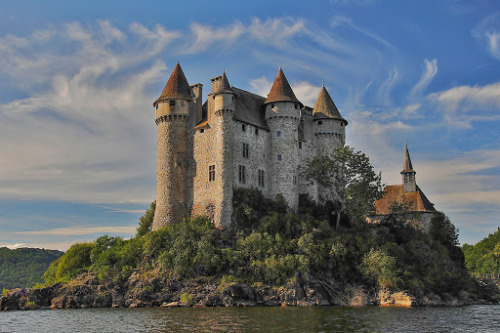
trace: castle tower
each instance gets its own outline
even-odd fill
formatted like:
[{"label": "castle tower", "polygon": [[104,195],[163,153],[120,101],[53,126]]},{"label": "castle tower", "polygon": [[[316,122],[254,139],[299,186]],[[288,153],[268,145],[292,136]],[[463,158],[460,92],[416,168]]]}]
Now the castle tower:
[{"label": "castle tower", "polygon": [[232,145],[233,135],[232,125],[235,102],[235,95],[231,88],[225,72],[221,77],[213,79],[211,95],[214,100],[214,118],[215,142],[214,151],[215,173],[215,185],[216,189],[214,195],[215,199],[214,224],[218,229],[225,229],[231,226],[233,187],[233,179],[232,175],[233,159]]},{"label": "castle tower", "polygon": [[339,111],[325,87],[323,85],[316,101],[312,112],[313,118],[313,125],[317,151],[318,154],[323,155],[331,155],[336,148],[345,146],[345,128],[348,123],[341,115]]},{"label": "castle tower", "polygon": [[[316,154],[321,155],[327,155],[331,156],[337,147],[343,147],[345,143],[345,128],[348,123],[341,115],[339,111],[323,84],[312,111],[313,119],[313,131],[315,139]],[[318,199],[330,200],[331,191],[318,185]],[[343,191],[345,189],[338,189],[339,191]]]},{"label": "castle tower", "polygon": [[403,170],[401,173],[403,180],[403,191],[404,193],[415,192],[417,191],[416,180],[416,176],[415,178],[416,173],[413,169],[409,153],[406,142],[405,140],[404,159]]},{"label": "castle tower", "polygon": [[298,148],[298,130],[301,114],[302,103],[297,99],[286,78],[283,72],[280,68],[265,103],[265,116],[270,130],[271,152],[271,160],[270,164],[273,177],[270,188],[270,196],[274,197],[279,194],[283,195],[289,206],[292,210],[296,210],[298,206],[299,191],[298,190],[298,165],[299,161]]},{"label": "castle tower", "polygon": [[191,95],[191,89],[179,64],[177,63],[161,95],[153,104],[155,111],[155,122],[158,128],[157,157],[156,207],[152,229],[157,230],[170,224],[181,221],[185,217],[189,216],[189,209],[192,199],[192,150],[194,119],[194,108]]}]

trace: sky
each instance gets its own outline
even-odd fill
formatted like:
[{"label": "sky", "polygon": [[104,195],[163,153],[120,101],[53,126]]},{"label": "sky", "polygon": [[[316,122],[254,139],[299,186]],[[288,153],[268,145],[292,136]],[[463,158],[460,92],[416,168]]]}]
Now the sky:
[{"label": "sky", "polygon": [[445,213],[459,229],[461,243],[475,243],[498,229],[500,211],[500,2],[493,0],[418,0],[218,1],[114,1],[48,1],[2,0],[0,4],[0,246],[44,248],[66,250],[72,243],[92,240],[104,234],[128,237],[134,235],[139,219],[155,196],[156,158],[156,128],[152,103],[160,94],[175,64],[179,61],[190,84],[203,83],[206,96],[212,78],[225,71],[232,85],[266,97],[280,65],[298,97],[306,105],[313,106],[323,81],[341,113],[349,122],[346,132],[347,144],[366,153],[386,184],[401,184],[404,140],[407,140],[418,184],[437,209]]}]

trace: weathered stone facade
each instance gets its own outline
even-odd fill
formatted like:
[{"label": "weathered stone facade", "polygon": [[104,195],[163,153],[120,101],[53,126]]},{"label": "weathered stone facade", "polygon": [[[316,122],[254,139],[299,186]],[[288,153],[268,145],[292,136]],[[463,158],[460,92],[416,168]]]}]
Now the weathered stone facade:
[{"label": "weathered stone facade", "polygon": [[301,169],[314,155],[329,154],[337,147],[344,145],[347,121],[343,119],[324,86],[313,109],[304,105],[296,98],[281,69],[267,98],[230,86],[226,74],[211,79],[211,89],[206,102],[202,102],[202,84],[189,86],[181,68],[177,64],[161,96],[154,103],[158,128],[158,146],[156,210],[153,225],[154,230],[192,215],[205,215],[210,217],[218,228],[226,229],[231,227],[233,188],[259,188],[268,197],[283,196],[292,211],[298,209],[299,193],[307,193],[315,200],[321,199],[316,185],[301,178]]}]

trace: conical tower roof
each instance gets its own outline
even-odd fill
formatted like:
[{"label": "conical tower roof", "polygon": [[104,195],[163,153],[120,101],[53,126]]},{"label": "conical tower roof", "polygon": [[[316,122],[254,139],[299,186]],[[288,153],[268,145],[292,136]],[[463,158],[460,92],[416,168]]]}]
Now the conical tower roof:
[{"label": "conical tower roof", "polygon": [[298,103],[302,107],[303,105],[296,97],[282,70],[281,68],[280,68],[274,82],[269,94],[264,104],[267,104],[275,102],[289,102]]},{"label": "conical tower roof", "polygon": [[162,93],[158,99],[154,103],[154,105],[163,100],[177,99],[192,100],[191,93],[191,89],[185,76],[179,63],[177,63],[167,83],[164,88]]},{"label": "conical tower roof", "polygon": [[328,118],[342,120],[347,124],[348,123],[341,115],[339,111],[328,92],[324,86],[321,89],[314,106],[312,113],[314,117],[319,118]]},{"label": "conical tower roof", "polygon": [[225,71],[224,71],[222,75],[220,84],[219,84],[214,92],[214,94],[234,94],[230,85],[227,77]]},{"label": "conical tower roof", "polygon": [[404,158],[403,170],[402,173],[411,172],[415,172],[413,169],[409,153],[406,142],[405,140]]}]

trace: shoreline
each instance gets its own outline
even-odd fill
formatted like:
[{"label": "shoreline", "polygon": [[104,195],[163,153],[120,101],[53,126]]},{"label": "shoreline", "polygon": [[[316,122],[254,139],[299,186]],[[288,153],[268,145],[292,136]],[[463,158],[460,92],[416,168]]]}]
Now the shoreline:
[{"label": "shoreline", "polygon": [[369,293],[360,286],[347,286],[340,288],[332,285],[328,286],[322,280],[311,280],[306,284],[291,286],[280,286],[268,285],[257,282],[250,285],[243,283],[231,282],[221,284],[213,277],[184,280],[140,279],[138,274],[133,274],[128,281],[99,284],[95,276],[87,274],[69,283],[58,283],[41,289],[12,289],[7,296],[0,297],[0,311],[49,309],[92,308],[180,307],[261,307],[343,306],[358,307],[369,306],[392,307],[456,307],[472,305],[499,305],[500,295],[496,287],[491,286],[487,288],[483,286],[474,291],[463,291],[456,295],[445,294],[441,296],[430,292],[417,298],[405,291],[387,290]]}]

